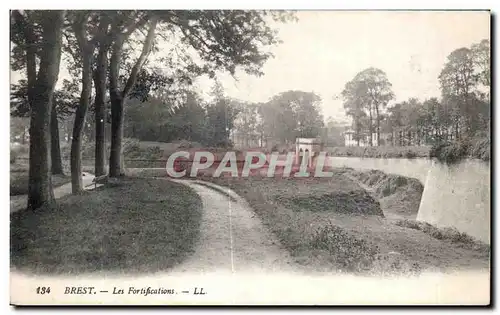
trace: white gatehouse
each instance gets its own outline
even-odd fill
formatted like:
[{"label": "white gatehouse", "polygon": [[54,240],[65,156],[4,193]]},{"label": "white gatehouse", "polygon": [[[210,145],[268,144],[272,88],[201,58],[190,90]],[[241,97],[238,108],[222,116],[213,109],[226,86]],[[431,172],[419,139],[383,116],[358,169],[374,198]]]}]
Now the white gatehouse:
[{"label": "white gatehouse", "polygon": [[315,161],[322,149],[323,145],[320,139],[314,138],[296,138],[296,147],[295,164],[301,165],[303,160],[306,159],[308,167],[312,167]]}]

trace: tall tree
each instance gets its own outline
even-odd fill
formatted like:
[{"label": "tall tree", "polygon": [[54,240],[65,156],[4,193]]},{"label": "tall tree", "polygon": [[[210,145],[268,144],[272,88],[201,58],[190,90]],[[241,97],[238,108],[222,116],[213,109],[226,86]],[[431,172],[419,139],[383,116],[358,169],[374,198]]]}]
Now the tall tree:
[{"label": "tall tree", "polygon": [[[155,37],[155,33],[158,22],[158,16],[154,14],[141,13],[131,12],[133,13],[126,12],[125,19],[122,13],[116,16],[111,25],[111,31],[113,42],[111,46],[111,55],[109,67],[109,91],[111,103],[111,147],[109,165],[109,176],[116,177],[123,175],[122,142],[123,135],[124,111],[124,107],[125,101],[134,85],[138,75],[152,49]],[[140,55],[135,63],[123,88],[119,87],[120,67],[124,45],[125,43],[135,30],[148,23],[149,19],[149,27]]]},{"label": "tall tree", "polygon": [[452,107],[455,133],[456,138],[460,137],[461,130],[471,134],[477,130],[477,111],[474,107],[474,93],[479,77],[475,71],[472,50],[468,48],[461,48],[454,51],[448,56],[448,60],[439,76],[443,98],[443,101],[447,103]]},{"label": "tall tree", "polygon": [[[22,15],[20,11],[14,10],[12,14],[11,40],[13,44],[11,64],[13,70],[25,70],[28,80],[21,80],[18,85],[13,85],[14,91],[12,92],[18,96],[17,100],[22,100],[22,102],[15,102],[11,105],[17,106],[16,115],[29,115],[30,101],[34,100],[32,93],[36,78],[36,65],[39,60],[38,51],[39,53],[42,38],[39,11],[24,11]],[[59,141],[57,112],[55,107],[57,103],[53,102],[54,105],[51,111],[51,153],[52,161],[51,166],[53,174],[63,174],[63,169]],[[23,96],[19,93],[25,93]]]},{"label": "tall tree", "polygon": [[191,91],[187,91],[185,100],[178,106],[173,106],[170,117],[172,130],[172,136],[178,139],[183,139],[191,141],[205,142],[212,139],[207,139],[206,130],[206,113],[201,104],[201,100],[195,92]]},{"label": "tall tree", "polygon": [[324,125],[322,115],[320,109],[321,98],[316,94],[312,92],[294,91],[288,91],[281,94],[281,97],[287,99],[290,103],[297,117],[297,128],[296,132],[299,137],[310,138],[318,137]]},{"label": "tall tree", "polygon": [[278,140],[282,143],[287,143],[292,141],[296,138],[297,122],[296,114],[292,107],[291,103],[278,96],[273,96],[270,101],[261,105],[259,111],[262,122],[262,129],[265,136],[273,139]]},{"label": "tall tree", "polygon": [[473,61],[475,66],[477,69],[478,77],[478,81],[482,84],[489,89],[491,82],[491,72],[490,51],[491,49],[489,40],[485,39],[480,42],[476,44],[473,44],[471,48]]},{"label": "tall tree", "polygon": [[93,78],[95,89],[95,102],[94,102],[95,118],[95,175],[100,176],[105,174],[105,157],[106,147],[105,138],[105,127],[107,122],[106,109],[106,89],[108,70],[108,55],[110,44],[110,38],[109,31],[111,19],[107,12],[100,12],[99,19],[98,31],[95,38],[98,51],[93,72]]},{"label": "tall tree", "polygon": [[[23,26],[22,36],[26,51],[26,63],[28,88],[27,92],[29,103],[31,107],[30,121],[29,183],[28,200],[28,209],[35,210],[45,205],[50,205],[54,203],[54,198],[51,181],[50,132],[53,92],[58,79],[61,54],[62,38],[62,30],[65,11],[48,10],[36,12],[37,18],[33,20],[30,15],[34,12],[28,12],[12,11],[17,26]],[[38,24],[41,31],[41,39],[40,44],[36,46],[36,39],[35,29]],[[39,61],[38,70],[36,60],[38,55]]]},{"label": "tall tree", "polygon": [[221,85],[217,80],[212,91],[213,101],[208,104],[206,109],[207,111],[207,123],[206,130],[208,134],[209,144],[215,146],[226,147],[230,145],[229,135],[234,127],[234,122],[240,110],[232,100],[225,96]]},{"label": "tall tree", "polygon": [[253,103],[245,102],[241,102],[237,101],[235,106],[240,110],[236,118],[234,123],[236,131],[243,136],[245,141],[244,145],[248,147],[250,145],[249,140],[253,140],[257,139],[258,135],[257,124],[258,126],[258,105]]},{"label": "tall tree", "polygon": [[[112,138],[110,162],[110,176],[117,176],[122,173],[121,160],[121,140],[123,128],[123,112],[125,100],[148,56],[152,49],[155,35],[155,30],[158,25],[164,30],[162,37],[166,34],[173,34],[179,44],[175,47],[184,47],[185,51],[196,52],[198,58],[191,59],[187,67],[194,76],[204,73],[208,73],[213,77],[215,71],[220,70],[234,74],[237,67],[241,67],[246,73],[257,75],[262,74],[261,67],[271,54],[263,50],[267,47],[278,43],[276,32],[268,26],[269,18],[285,22],[293,16],[282,12],[252,11],[155,11],[153,12],[134,12],[126,14],[134,16],[133,23],[112,23],[113,44],[109,67],[110,71],[110,95],[112,106]],[[123,44],[133,31],[145,27],[149,27],[143,43],[142,51],[123,88],[119,88],[119,71],[123,50]],[[120,21],[130,21],[130,19],[120,19]]]},{"label": "tall tree", "polygon": [[388,80],[386,74],[382,70],[375,68],[368,68],[358,73],[351,81],[347,83],[342,94],[346,101],[345,104],[352,114],[356,114],[361,109],[368,112],[369,122],[369,141],[370,145],[373,145],[372,141],[373,127],[373,120],[375,117],[377,139],[380,139],[380,132],[381,110],[386,107],[389,101],[393,99],[394,95],[391,89],[391,84]]},{"label": "tall tree", "polygon": [[82,175],[81,154],[83,130],[85,126],[86,117],[90,102],[92,91],[92,66],[95,42],[91,32],[88,31],[88,25],[91,24],[90,20],[96,17],[89,11],[75,11],[69,16],[72,30],[76,39],[78,50],[79,59],[81,62],[81,75],[82,85],[79,105],[76,110],[75,115],[72,137],[71,150],[70,156],[71,172],[72,191],[75,195],[83,190]]}]

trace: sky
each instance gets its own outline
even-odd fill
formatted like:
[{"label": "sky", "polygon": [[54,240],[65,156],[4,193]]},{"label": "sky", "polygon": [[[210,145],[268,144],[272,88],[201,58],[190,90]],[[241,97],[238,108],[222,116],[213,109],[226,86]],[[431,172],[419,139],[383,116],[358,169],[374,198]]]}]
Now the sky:
[{"label": "sky", "polygon": [[[330,116],[336,120],[349,121],[345,115],[340,94],[345,84],[359,72],[370,67],[375,67],[384,71],[392,85],[395,98],[393,102],[403,101],[411,97],[422,99],[440,96],[438,77],[448,55],[457,48],[468,47],[482,40],[490,38],[490,12],[472,11],[414,11],[410,12],[398,11],[298,11],[297,15],[298,21],[286,23],[272,23],[272,27],[276,28],[283,43],[271,48],[274,58],[267,61],[263,68],[264,75],[260,77],[247,75],[239,70],[236,75],[237,82],[228,74],[218,75],[227,96],[250,102],[265,102],[278,93],[293,90],[309,91],[318,94],[322,98],[321,111],[325,119]],[[202,94],[208,96],[214,81],[205,77],[197,80],[197,86]],[[58,84],[69,76],[62,65]],[[20,74],[12,74],[12,81],[19,79]]]},{"label": "sky", "polygon": [[[358,72],[370,67],[375,67],[384,71],[392,85],[396,101],[403,101],[411,97],[422,99],[440,96],[438,77],[448,55],[454,50],[490,38],[490,17],[488,12],[470,11],[444,11],[440,12],[420,11],[409,12],[381,11],[302,11],[297,13],[298,22],[274,25],[279,29],[279,36],[283,43],[271,50],[276,57],[267,61],[263,68],[265,75],[261,77],[248,76],[240,72],[236,75],[238,82],[228,75],[221,76],[221,80],[228,96],[254,102],[264,102],[274,95],[289,90],[299,90],[316,92],[322,99],[321,110],[326,119],[329,115],[338,120],[346,120],[341,99],[335,100],[344,88],[345,83],[352,79]],[[209,90],[211,80],[205,79],[198,84],[204,90]]]}]

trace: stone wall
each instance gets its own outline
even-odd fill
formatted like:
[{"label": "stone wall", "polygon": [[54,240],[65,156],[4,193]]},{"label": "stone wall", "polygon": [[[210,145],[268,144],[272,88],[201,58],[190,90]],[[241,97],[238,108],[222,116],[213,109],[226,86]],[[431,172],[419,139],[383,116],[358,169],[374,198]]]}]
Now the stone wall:
[{"label": "stone wall", "polygon": [[425,186],[416,220],[424,221],[439,227],[452,226],[486,243],[490,244],[490,164],[479,160],[465,160],[459,163],[451,165],[446,165],[435,160],[419,158],[413,159],[388,159],[345,157],[328,157],[327,165],[334,167],[349,167],[360,170],[377,169],[389,174],[394,174],[418,179]]}]

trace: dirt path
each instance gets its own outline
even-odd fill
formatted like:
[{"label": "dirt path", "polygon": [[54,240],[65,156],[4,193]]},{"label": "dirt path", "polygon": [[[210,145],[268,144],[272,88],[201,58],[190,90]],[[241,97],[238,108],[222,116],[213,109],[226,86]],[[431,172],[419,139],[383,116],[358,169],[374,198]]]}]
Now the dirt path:
[{"label": "dirt path", "polygon": [[[12,213],[26,208],[27,201],[28,195],[19,195],[17,196],[10,196],[10,213]],[[57,199],[72,193],[72,186],[71,182],[60,186],[53,189],[54,193],[54,198]],[[83,171],[82,183],[85,190],[91,190],[97,187],[103,186],[100,184],[94,185],[93,183],[94,175]]]},{"label": "dirt path", "polygon": [[[204,273],[218,272],[241,273],[253,273],[261,275],[266,273],[283,272],[293,272],[296,268],[292,266],[293,262],[286,250],[280,247],[279,243],[275,238],[263,225],[243,199],[229,189],[211,183],[201,182],[205,185],[198,184],[197,181],[175,180],[173,181],[184,184],[194,189],[202,198],[204,211],[202,218],[200,240],[193,255],[178,267],[174,268],[171,272]],[[210,186],[228,193],[230,197],[205,186]]]}]

